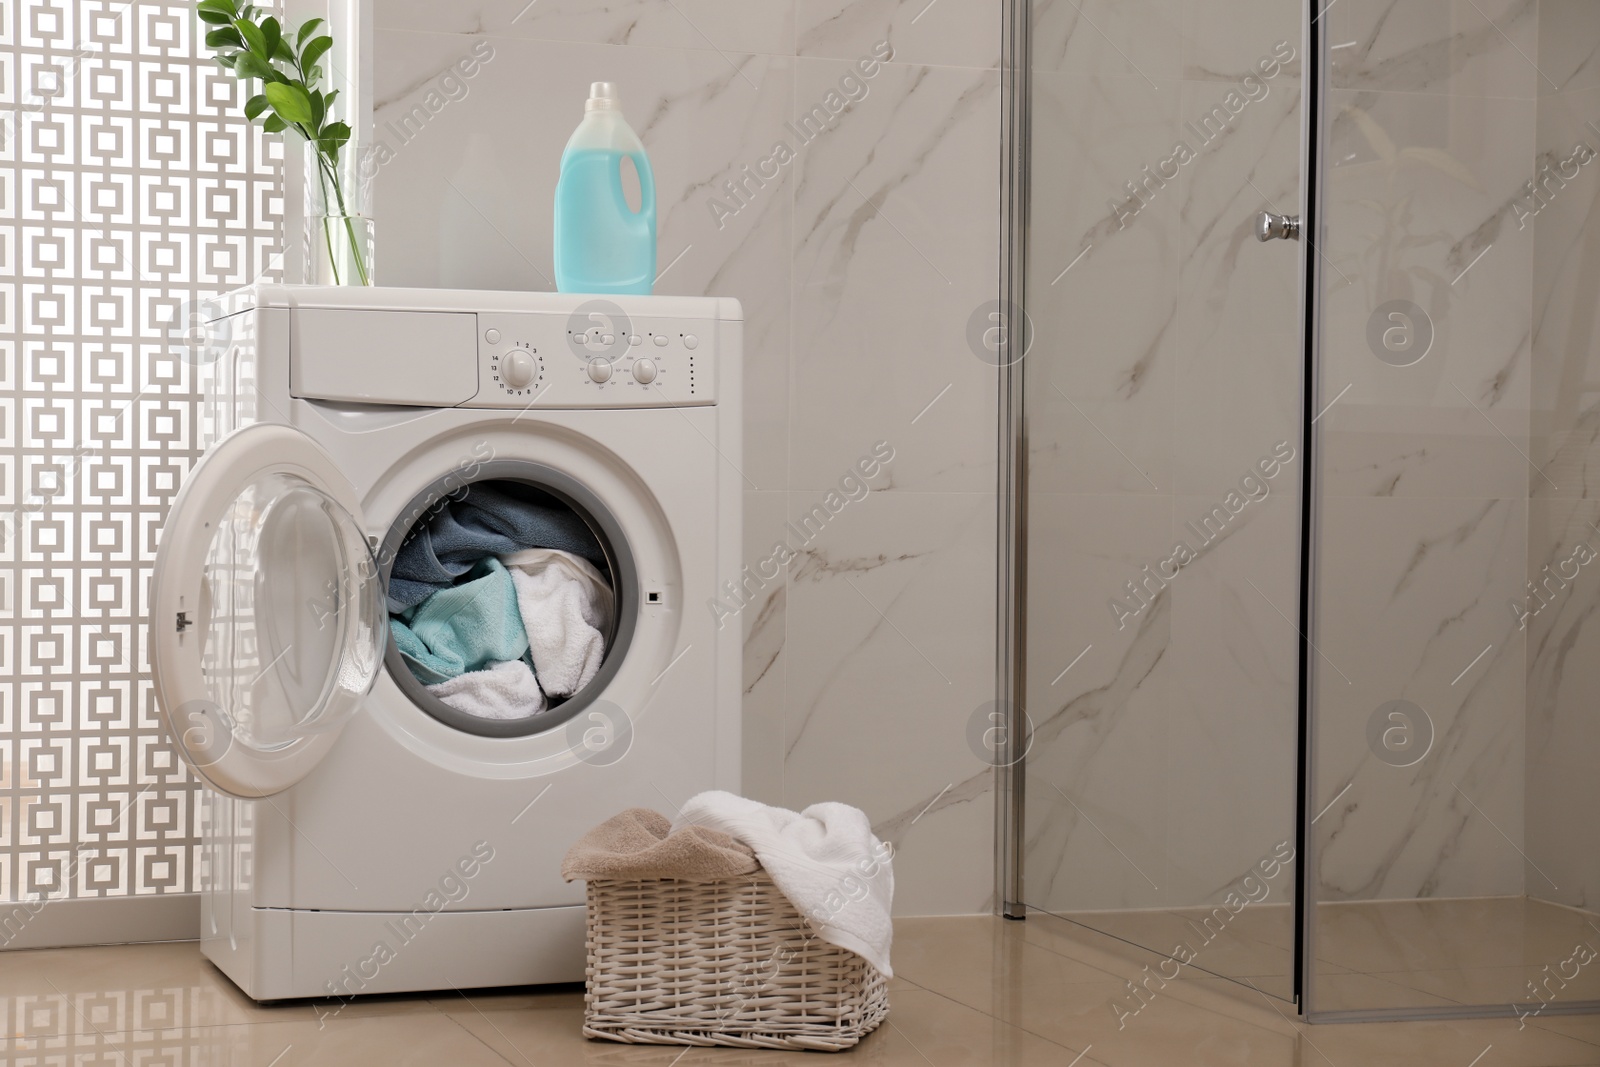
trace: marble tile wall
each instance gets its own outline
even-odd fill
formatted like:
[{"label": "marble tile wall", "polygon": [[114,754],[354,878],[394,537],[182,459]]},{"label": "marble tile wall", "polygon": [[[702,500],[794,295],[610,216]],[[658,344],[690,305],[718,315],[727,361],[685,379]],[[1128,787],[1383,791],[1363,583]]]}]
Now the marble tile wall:
[{"label": "marble tile wall", "polygon": [[1540,195],[1522,198],[1519,215],[1534,239],[1531,457],[1539,472],[1529,477],[1528,579],[1538,584],[1537,598],[1523,601],[1527,619],[1527,893],[1591,911],[1600,911],[1600,719],[1595,713],[1595,694],[1600,692],[1600,636],[1594,623],[1600,584],[1588,551],[1600,551],[1600,508],[1596,507],[1595,463],[1600,457],[1600,301],[1600,160],[1586,161],[1580,146],[1600,150],[1600,7],[1568,0],[1540,0],[1538,66],[1549,79],[1540,83],[1535,166]]},{"label": "marble tile wall", "polygon": [[[658,184],[660,292],[736,296],[746,309],[745,534],[747,563],[763,560],[783,541],[798,557],[740,613],[746,637],[744,776],[749,795],[796,808],[827,799],[858,804],[897,847],[897,910],[907,914],[980,912],[992,907],[992,774],[967,745],[967,723],[993,693],[995,372],[969,350],[968,318],[997,291],[1000,9],[996,0],[625,0],[473,0],[444,6],[424,0],[376,0],[375,135],[392,150],[377,179],[380,279],[390,285],[551,289],[551,206],[559,158],[593,80],[618,81],[627,117],[646,143]],[[785,526],[821,504],[874,448],[893,457],[814,537],[799,538]],[[771,156],[780,139],[796,151],[778,177],[734,201],[722,184]],[[786,126],[842,90],[856,99],[805,145]],[[862,79],[856,66],[887,41],[893,58]]]}]

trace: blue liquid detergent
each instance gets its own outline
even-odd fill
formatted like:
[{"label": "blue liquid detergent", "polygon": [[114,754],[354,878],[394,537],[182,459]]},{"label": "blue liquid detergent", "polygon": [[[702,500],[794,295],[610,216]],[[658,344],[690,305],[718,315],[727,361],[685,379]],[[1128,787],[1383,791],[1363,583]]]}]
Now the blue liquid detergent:
[{"label": "blue liquid detergent", "polygon": [[[656,240],[655,191],[652,171],[641,141],[624,120],[613,83],[593,82],[584,118],[568,142],[562,157],[554,210],[554,261],[558,291],[566,293],[651,294],[656,274]],[[640,184],[640,211],[634,212],[627,203],[622,180],[622,159],[632,159]]]}]

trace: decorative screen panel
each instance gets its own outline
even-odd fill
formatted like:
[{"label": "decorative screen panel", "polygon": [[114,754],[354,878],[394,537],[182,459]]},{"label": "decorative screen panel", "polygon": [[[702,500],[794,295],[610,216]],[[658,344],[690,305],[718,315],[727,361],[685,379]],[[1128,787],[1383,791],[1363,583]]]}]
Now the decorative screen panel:
[{"label": "decorative screen panel", "polygon": [[190,892],[196,881],[198,813],[195,784],[161,733],[152,692],[143,622],[159,529],[182,476],[198,455],[200,369],[185,358],[184,321],[200,299],[272,275],[282,235],[282,144],[244,121],[239,83],[205,56],[201,28],[189,4],[92,0],[0,0],[0,407],[0,881],[0,900]]}]

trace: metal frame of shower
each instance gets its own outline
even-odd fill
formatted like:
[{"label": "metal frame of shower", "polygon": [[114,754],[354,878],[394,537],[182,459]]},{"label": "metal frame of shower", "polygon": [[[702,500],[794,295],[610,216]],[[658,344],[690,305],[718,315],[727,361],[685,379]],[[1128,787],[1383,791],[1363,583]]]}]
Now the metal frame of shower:
[{"label": "metal frame of shower", "polygon": [[[1023,919],[1024,775],[1028,717],[1025,709],[1027,472],[1028,440],[1024,403],[1022,359],[1032,331],[1007,323],[998,348],[998,461],[997,528],[996,707],[1007,719],[996,753],[995,784],[995,897],[998,914],[1011,919]],[[1001,238],[998,293],[1000,309],[1026,309],[1026,299],[1030,157],[1030,0],[1002,0]]]},{"label": "metal frame of shower", "polygon": [[1323,189],[1320,148],[1324,142],[1323,113],[1326,86],[1321,17],[1327,6],[1319,0],[1308,0],[1302,34],[1301,176],[1301,347],[1302,367],[1300,524],[1296,760],[1296,845],[1293,956],[1293,999],[1302,1017],[1317,1022],[1309,1006],[1313,1003],[1314,957],[1308,947],[1314,944],[1315,907],[1307,907],[1314,887],[1310,872],[1314,870],[1311,797],[1314,793],[1314,732],[1311,727],[1315,685],[1315,650],[1310,635],[1314,622],[1317,571],[1314,532],[1317,527],[1319,433],[1316,423],[1320,400],[1319,352],[1321,321],[1321,258],[1317,248],[1323,243]]},{"label": "metal frame of shower", "polygon": [[[1327,98],[1321,16],[1337,0],[1306,0],[1302,31],[1303,78],[1301,175],[1302,345],[1300,551],[1298,639],[1296,842],[1293,1000],[1302,1018],[1313,1023],[1501,1017],[1515,1015],[1514,1005],[1318,1011],[1314,1009],[1316,913],[1312,872],[1316,869],[1311,798],[1316,795],[1314,711],[1317,655],[1311,637],[1317,593],[1317,530],[1320,378],[1323,200],[1322,150],[1327,132],[1323,103]],[[1030,719],[1026,705],[1027,523],[1028,433],[1023,363],[1031,333],[1025,319],[1007,323],[999,351],[998,478],[997,706],[1006,714],[1006,728],[997,749],[995,824],[996,912],[1009,919],[1025,918],[1023,871],[1025,804],[1025,757],[1030,739]],[[1000,309],[1026,312],[1030,177],[1031,0],[1002,0],[1002,101]],[[1600,1001],[1545,1006],[1550,1015],[1600,1012]]]}]

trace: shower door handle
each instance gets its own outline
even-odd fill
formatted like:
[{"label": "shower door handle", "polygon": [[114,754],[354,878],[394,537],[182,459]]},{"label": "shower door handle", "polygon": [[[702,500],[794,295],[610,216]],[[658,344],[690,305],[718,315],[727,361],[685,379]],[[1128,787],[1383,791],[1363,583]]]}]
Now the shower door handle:
[{"label": "shower door handle", "polygon": [[1281,215],[1262,210],[1257,216],[1255,229],[1258,241],[1265,242],[1273,239],[1300,240],[1301,221],[1299,216]]}]

